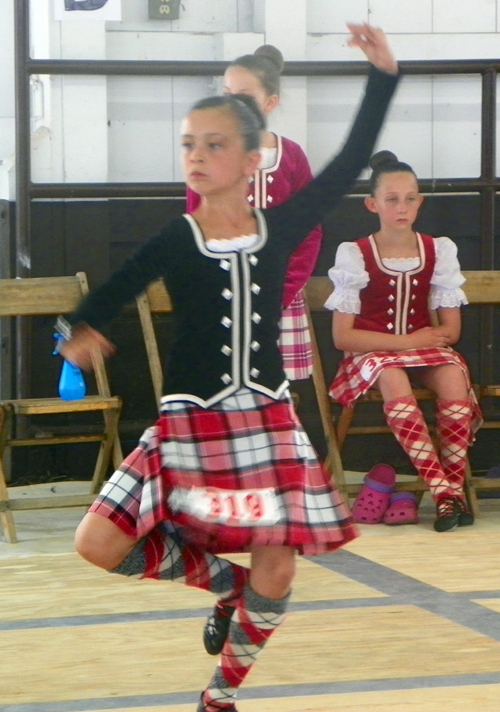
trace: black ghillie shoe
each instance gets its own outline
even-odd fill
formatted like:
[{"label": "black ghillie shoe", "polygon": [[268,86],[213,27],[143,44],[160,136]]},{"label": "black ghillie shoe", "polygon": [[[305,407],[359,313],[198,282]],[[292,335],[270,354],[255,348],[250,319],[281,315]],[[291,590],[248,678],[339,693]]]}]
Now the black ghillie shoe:
[{"label": "black ghillie shoe", "polygon": [[217,655],[221,652],[228,635],[232,615],[236,607],[222,604],[216,604],[212,613],[208,618],[203,631],[203,640],[204,646],[208,654],[213,655]]},{"label": "black ghillie shoe", "polygon": [[434,529],[438,532],[442,532],[451,531],[459,525],[460,505],[459,500],[454,497],[446,496],[437,501],[436,509],[437,517],[434,523]]},{"label": "black ghillie shoe", "polygon": [[474,522],[474,516],[467,504],[465,500],[459,499],[458,502],[460,510],[458,518],[458,525],[459,527],[472,525]]},{"label": "black ghillie shoe", "polygon": [[222,712],[238,712],[236,707],[233,703],[230,707],[224,706],[219,706],[217,702],[211,702],[208,708],[203,701],[203,694],[202,692],[197,708],[197,712],[207,712],[208,710],[212,711],[219,710]]}]

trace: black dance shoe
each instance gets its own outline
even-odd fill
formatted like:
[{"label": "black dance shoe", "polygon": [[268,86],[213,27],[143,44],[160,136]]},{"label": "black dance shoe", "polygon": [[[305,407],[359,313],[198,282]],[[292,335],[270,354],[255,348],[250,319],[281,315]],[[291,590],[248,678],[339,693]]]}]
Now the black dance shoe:
[{"label": "black dance shoe", "polygon": [[474,522],[474,516],[467,504],[465,500],[459,499],[458,501],[460,509],[458,520],[458,525],[459,527],[472,525]]},{"label": "black dance shoe", "polygon": [[235,609],[235,607],[221,604],[216,604],[212,613],[208,618],[203,630],[203,641],[205,649],[209,655],[218,655],[222,650],[228,635],[232,615]]},{"label": "black dance shoe", "polygon": [[456,497],[446,496],[437,501],[436,510],[437,517],[434,523],[434,529],[438,532],[444,532],[452,530],[459,526],[460,506],[459,500]]}]

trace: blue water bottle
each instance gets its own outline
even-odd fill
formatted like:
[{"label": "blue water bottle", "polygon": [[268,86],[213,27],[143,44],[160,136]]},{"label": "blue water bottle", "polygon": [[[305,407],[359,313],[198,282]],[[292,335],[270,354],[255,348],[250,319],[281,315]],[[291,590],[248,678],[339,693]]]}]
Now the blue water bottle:
[{"label": "blue water bottle", "polygon": [[[63,358],[63,364],[58,387],[60,397],[64,400],[78,400],[84,397],[86,393],[86,387],[82,372],[79,368],[70,362]],[[65,338],[60,334],[54,334],[54,337],[57,341],[56,347],[53,353],[59,354],[60,342]]]}]

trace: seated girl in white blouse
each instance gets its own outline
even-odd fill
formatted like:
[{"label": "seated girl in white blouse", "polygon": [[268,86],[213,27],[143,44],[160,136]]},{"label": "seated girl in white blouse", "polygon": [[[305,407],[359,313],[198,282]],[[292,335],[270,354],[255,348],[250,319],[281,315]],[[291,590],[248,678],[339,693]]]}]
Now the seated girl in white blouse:
[{"label": "seated girl in white blouse", "polygon": [[[459,340],[461,325],[460,306],[468,302],[461,287],[465,280],[460,271],[456,245],[447,237],[434,238],[414,231],[413,226],[422,201],[415,172],[389,151],[381,151],[372,157],[371,196],[365,199],[366,208],[379,216],[380,228],[376,233],[352,243],[342,243],[338,248],[335,265],[328,273],[336,289],[324,305],[333,310],[333,337],[335,346],[346,352],[330,390],[331,396],[342,405],[349,406],[371,387],[379,389],[384,401],[384,413],[391,430],[428,486],[437,506],[436,531],[445,531],[474,523],[463,490],[467,450],[481,421],[481,413],[471,387],[468,369],[462,357],[450,347]],[[440,458],[434,447],[425,421],[412,392],[408,368],[413,369],[410,377],[436,393],[436,427],[440,445]],[[437,312],[439,326],[432,325],[429,307]]]}]

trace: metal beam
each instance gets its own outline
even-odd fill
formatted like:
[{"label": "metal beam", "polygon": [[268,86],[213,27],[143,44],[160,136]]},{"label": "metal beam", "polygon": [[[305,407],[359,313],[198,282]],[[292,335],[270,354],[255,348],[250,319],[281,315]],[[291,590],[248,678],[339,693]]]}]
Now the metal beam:
[{"label": "metal beam", "polygon": [[[227,67],[228,62],[220,61],[179,61],[157,60],[80,60],[28,59],[25,70],[30,74],[83,75],[112,75],[145,76],[161,75],[172,76],[203,76],[222,75]],[[491,69],[500,72],[500,59],[489,60],[437,60],[403,61],[399,63],[402,74],[406,75],[459,74],[482,74]],[[369,63],[360,61],[290,61],[285,63],[282,75],[289,76],[362,76],[367,74]]]}]

